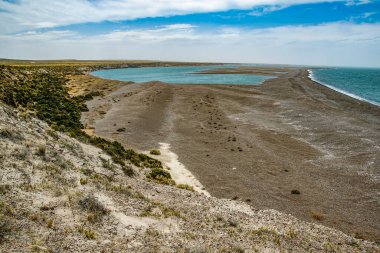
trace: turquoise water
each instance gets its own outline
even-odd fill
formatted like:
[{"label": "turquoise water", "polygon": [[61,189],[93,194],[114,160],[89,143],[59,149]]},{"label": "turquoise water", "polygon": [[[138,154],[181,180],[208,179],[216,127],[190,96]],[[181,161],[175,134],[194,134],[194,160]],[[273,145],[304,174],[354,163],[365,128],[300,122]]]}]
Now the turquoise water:
[{"label": "turquoise water", "polygon": [[159,81],[167,83],[186,84],[207,84],[252,85],[257,85],[272,77],[255,75],[239,74],[193,74],[196,72],[225,67],[235,67],[238,65],[226,65],[222,66],[191,66],[169,67],[154,67],[132,68],[115,69],[95,71],[91,73],[92,75],[103,78],[115,80],[139,82]]},{"label": "turquoise water", "polygon": [[372,69],[350,68],[332,68],[330,69],[313,69],[310,76],[313,80],[352,97],[369,102],[376,105],[380,106],[380,69]]}]

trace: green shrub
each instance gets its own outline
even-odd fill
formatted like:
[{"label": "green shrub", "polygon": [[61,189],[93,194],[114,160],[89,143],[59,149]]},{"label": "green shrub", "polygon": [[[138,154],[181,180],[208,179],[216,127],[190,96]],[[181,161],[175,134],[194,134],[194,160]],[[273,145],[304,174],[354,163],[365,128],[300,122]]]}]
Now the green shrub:
[{"label": "green shrub", "polygon": [[149,174],[148,173],[147,177],[154,180],[159,183],[164,184],[171,185],[175,185],[175,181],[173,180],[172,179],[170,173],[160,168],[153,168]]},{"label": "green shrub", "polygon": [[171,179],[171,177],[170,173],[162,169],[156,168],[152,169],[152,170],[149,175],[153,178],[155,178],[159,176],[169,179]]},{"label": "green shrub", "polygon": [[156,149],[154,149],[150,151],[150,154],[155,155],[161,155],[161,154],[160,150]]},{"label": "green shrub", "polygon": [[177,187],[181,189],[184,189],[190,191],[194,191],[194,190],[193,186],[191,186],[187,184],[178,184]]},{"label": "green shrub", "polygon": [[96,235],[95,232],[89,229],[85,230],[84,229],[85,237],[90,240],[91,240],[95,239]]},{"label": "green shrub", "polygon": [[130,149],[126,151],[126,158],[132,162],[135,165],[139,167],[156,168],[162,168],[162,163],[156,159],[150,157],[144,154],[138,153],[131,149]]}]

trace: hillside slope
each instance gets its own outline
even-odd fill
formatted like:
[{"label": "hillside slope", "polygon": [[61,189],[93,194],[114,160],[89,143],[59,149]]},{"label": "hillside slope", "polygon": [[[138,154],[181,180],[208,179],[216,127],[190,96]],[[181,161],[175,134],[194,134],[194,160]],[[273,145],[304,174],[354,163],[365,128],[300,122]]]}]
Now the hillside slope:
[{"label": "hillside slope", "polygon": [[355,239],[338,231],[310,223],[302,222],[291,216],[272,210],[255,210],[243,202],[207,197],[202,194],[151,181],[144,175],[150,170],[138,168],[130,163],[123,167],[112,162],[111,158],[98,148],[80,143],[76,140],[53,130],[44,122],[28,116],[0,103],[0,252],[379,252],[379,248],[373,243]]}]

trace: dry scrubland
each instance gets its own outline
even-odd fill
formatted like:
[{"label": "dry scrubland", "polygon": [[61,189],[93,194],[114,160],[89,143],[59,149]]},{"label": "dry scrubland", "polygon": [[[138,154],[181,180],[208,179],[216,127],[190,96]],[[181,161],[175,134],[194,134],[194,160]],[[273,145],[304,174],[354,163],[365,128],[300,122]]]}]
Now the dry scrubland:
[{"label": "dry scrubland", "polygon": [[[204,196],[185,186],[178,187],[170,176],[170,170],[162,165],[160,161],[124,148],[120,144],[82,133],[78,114],[86,110],[83,101],[101,93],[87,95],[84,91],[79,98],[67,92],[65,75],[75,75],[76,67],[69,70],[30,67],[26,68],[2,67],[1,100],[20,109],[18,110],[0,102],[0,252],[379,252],[377,244],[353,238],[336,230],[305,222],[273,210],[256,210],[243,202]],[[44,89],[48,89],[51,100],[45,101]],[[46,81],[47,86],[39,87],[37,83]],[[65,114],[56,114],[61,110],[65,110]],[[45,119],[48,124],[34,117]]]},{"label": "dry scrubland", "polygon": [[100,149],[87,145],[49,128],[47,124],[30,117],[21,117],[16,110],[0,105],[0,152],[1,180],[0,184],[1,198],[0,204],[1,212],[0,234],[2,252],[123,252],[288,252],[376,252],[377,248],[374,244],[353,238],[338,231],[310,223],[300,221],[289,215],[282,214],[273,210],[255,210],[243,202],[206,197],[198,193],[177,188],[173,185],[164,185],[149,179],[145,175],[151,173],[150,169],[127,164],[128,170],[113,162],[111,158]]}]

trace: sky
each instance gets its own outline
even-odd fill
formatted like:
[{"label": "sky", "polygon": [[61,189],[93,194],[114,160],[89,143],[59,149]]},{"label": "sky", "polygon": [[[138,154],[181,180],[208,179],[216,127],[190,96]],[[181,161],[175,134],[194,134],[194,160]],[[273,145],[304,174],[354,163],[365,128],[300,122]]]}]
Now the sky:
[{"label": "sky", "polygon": [[130,60],[134,59],[151,60],[213,62],[256,63],[333,66],[380,67],[380,0],[190,0],[0,0],[0,58],[25,59],[115,59]]}]

